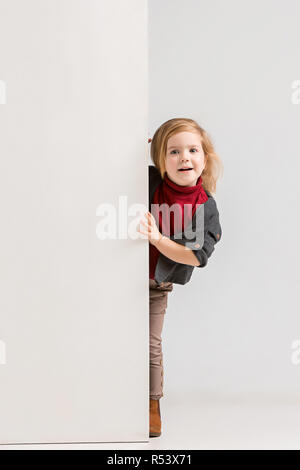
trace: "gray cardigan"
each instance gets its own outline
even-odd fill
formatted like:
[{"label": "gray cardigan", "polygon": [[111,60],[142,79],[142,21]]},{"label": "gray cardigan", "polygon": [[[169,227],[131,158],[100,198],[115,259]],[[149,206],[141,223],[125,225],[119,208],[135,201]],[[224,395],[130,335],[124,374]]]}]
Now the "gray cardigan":
[{"label": "gray cardigan", "polygon": [[[205,190],[209,200],[198,206],[193,217],[192,221],[189,226],[185,228],[184,232],[178,232],[168,238],[188,247],[192,250],[201,264],[196,266],[201,268],[206,266],[209,258],[214,250],[214,245],[221,239],[222,231],[219,220],[219,214],[215,200],[209,192]],[[160,253],[156,266],[154,279],[158,282],[171,282],[177,284],[186,284],[190,279],[195,266],[179,263],[172,260]],[[154,194],[156,189],[162,180],[159,170],[153,165],[148,165],[149,175],[149,205],[148,209],[153,213],[151,206]]]}]

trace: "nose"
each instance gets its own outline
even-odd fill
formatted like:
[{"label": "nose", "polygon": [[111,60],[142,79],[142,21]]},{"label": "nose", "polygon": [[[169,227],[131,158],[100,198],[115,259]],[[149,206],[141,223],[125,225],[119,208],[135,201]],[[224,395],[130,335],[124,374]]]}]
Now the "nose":
[{"label": "nose", "polygon": [[183,154],[181,160],[183,162],[191,161],[190,160],[190,158],[188,154],[184,153]]}]

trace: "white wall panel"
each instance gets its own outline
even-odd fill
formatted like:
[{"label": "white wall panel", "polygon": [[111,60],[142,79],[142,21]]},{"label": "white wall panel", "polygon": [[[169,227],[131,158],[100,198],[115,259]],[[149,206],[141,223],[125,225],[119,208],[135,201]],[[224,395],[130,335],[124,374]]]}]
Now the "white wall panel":
[{"label": "white wall panel", "polygon": [[148,439],[148,245],[145,240],[119,239],[99,240],[95,228],[101,218],[95,214],[102,203],[111,203],[118,209],[119,196],[126,196],[128,207],[135,202],[147,205],[147,0],[0,0],[0,77],[1,83],[0,126],[0,345],[0,443],[140,441]]}]

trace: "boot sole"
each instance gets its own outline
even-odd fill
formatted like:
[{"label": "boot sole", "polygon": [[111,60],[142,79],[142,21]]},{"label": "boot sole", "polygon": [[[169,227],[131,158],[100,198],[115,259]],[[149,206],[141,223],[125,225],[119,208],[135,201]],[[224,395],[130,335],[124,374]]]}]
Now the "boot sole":
[{"label": "boot sole", "polygon": [[153,433],[153,432],[149,434],[149,437],[158,437],[162,434],[160,433]]}]

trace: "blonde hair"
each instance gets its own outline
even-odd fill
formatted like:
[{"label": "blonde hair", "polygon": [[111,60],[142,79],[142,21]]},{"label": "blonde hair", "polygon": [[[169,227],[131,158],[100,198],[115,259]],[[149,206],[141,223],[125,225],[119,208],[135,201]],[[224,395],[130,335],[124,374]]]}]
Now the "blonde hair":
[{"label": "blonde hair", "polygon": [[166,171],[165,162],[168,139],[175,134],[185,131],[192,132],[196,132],[200,134],[201,138],[202,147],[207,160],[205,167],[201,175],[203,188],[211,193],[216,193],[216,183],[224,168],[221,159],[215,152],[214,146],[211,139],[208,134],[197,122],[192,119],[186,118],[173,118],[163,123],[156,131],[152,139],[150,152],[151,158],[155,166],[160,172],[162,179],[163,179]]}]

